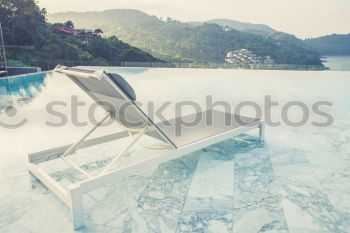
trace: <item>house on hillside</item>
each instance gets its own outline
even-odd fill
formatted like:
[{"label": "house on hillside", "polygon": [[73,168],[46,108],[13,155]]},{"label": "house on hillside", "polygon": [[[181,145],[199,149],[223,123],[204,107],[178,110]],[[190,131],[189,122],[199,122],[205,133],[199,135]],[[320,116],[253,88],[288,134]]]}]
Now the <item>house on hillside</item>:
[{"label": "house on hillside", "polygon": [[270,57],[272,56],[264,56],[266,57],[259,56],[247,49],[239,49],[241,50],[230,51],[227,53],[225,61],[228,63],[233,64],[273,64],[274,62],[274,60]]},{"label": "house on hillside", "polygon": [[58,35],[62,37],[66,37],[70,36],[82,41],[84,43],[88,43],[89,39],[98,36],[102,33],[104,33],[99,29],[95,30],[95,31],[87,29],[79,29],[63,27],[61,28],[56,28],[52,31]]},{"label": "house on hillside", "polygon": [[56,28],[55,27],[54,32],[57,34],[61,36],[77,36],[78,34],[78,30],[77,30],[73,28]]}]

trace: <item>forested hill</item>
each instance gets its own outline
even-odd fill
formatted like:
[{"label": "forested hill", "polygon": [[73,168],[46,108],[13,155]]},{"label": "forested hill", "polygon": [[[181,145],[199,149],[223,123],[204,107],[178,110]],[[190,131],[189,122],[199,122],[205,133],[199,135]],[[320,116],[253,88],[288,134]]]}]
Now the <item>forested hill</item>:
[{"label": "forested hill", "polygon": [[350,55],[350,34],[332,34],[334,35],[329,35],[321,37],[316,38],[308,39],[305,40],[305,44],[311,48],[317,51],[323,55]]},{"label": "forested hill", "polygon": [[[97,34],[93,34],[87,39],[82,40],[78,38],[70,36],[60,36],[54,33],[55,28],[66,26],[61,24],[48,24],[46,18],[46,10],[39,8],[34,0],[19,1],[15,0],[0,0],[0,20],[3,29],[5,45],[7,46],[7,56],[10,63],[16,63],[20,65],[38,65],[46,69],[48,64],[55,64],[62,63],[67,64],[69,61],[73,64],[115,65],[122,61],[138,61],[142,62],[151,61],[160,61],[160,60],[145,52],[137,48],[133,47],[114,36],[104,38]],[[73,28],[74,24],[71,21],[69,27]]]},{"label": "forested hill", "polygon": [[73,20],[79,27],[96,28],[101,28],[107,35],[115,35],[122,40],[134,46],[137,46],[154,55],[167,60],[176,61],[190,61],[203,62],[224,63],[227,52],[243,48],[251,50],[258,55],[265,56],[269,55],[274,59],[276,63],[285,64],[297,64],[322,65],[319,55],[306,47],[301,40],[289,35],[284,35],[281,40],[280,33],[274,32],[268,35],[262,36],[232,29],[228,29],[221,25],[208,23],[199,26],[195,26],[175,20],[169,18],[165,19],[158,18],[136,10],[116,9],[99,12],[87,12],[83,13],[71,12],[49,15],[50,22],[63,22],[67,20]]},{"label": "forested hill", "polygon": [[194,26],[199,26],[204,24],[205,23],[212,23],[220,25],[225,27],[229,27],[236,30],[240,31],[249,32],[254,34],[263,35],[267,35],[272,34],[276,32],[277,31],[267,25],[261,24],[255,24],[240,22],[235,20],[227,19],[213,19],[207,21],[201,22],[197,21],[191,22],[187,22],[190,24]]}]

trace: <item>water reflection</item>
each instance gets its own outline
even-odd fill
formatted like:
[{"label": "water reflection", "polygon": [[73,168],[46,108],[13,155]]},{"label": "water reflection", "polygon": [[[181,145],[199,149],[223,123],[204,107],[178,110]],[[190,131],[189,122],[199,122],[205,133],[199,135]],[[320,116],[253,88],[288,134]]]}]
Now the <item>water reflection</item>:
[{"label": "water reflection", "polygon": [[43,87],[45,87],[45,79],[48,73],[40,73],[38,74],[30,75],[13,78],[0,79],[0,110],[6,109],[17,104],[22,104],[30,102],[37,94],[41,92]]}]

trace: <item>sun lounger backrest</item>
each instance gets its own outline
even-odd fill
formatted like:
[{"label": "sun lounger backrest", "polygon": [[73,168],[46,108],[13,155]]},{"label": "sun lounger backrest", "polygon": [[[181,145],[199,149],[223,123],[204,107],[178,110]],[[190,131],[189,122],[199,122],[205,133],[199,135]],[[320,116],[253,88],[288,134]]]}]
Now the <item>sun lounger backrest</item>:
[{"label": "sun lounger backrest", "polygon": [[170,144],[171,145],[176,148],[176,147],[163,132],[162,133],[153,122],[142,110],[136,103],[136,95],[132,87],[122,77],[117,74],[107,73],[103,71],[97,71],[61,66],[56,66],[55,71],[65,74],[92,98],[95,102],[108,111],[112,118],[113,118],[120,123],[120,125],[128,129],[141,129],[147,126],[153,128],[147,133],[150,133],[155,137]]},{"label": "sun lounger backrest", "polygon": [[130,85],[120,76],[116,74],[109,74],[102,71],[98,72],[75,68],[61,67],[57,66],[55,70],[65,74],[80,87],[97,103],[108,111],[112,117],[116,119],[122,126],[133,129],[142,128],[148,125],[153,124],[150,120],[136,104],[135,105],[136,96]]}]

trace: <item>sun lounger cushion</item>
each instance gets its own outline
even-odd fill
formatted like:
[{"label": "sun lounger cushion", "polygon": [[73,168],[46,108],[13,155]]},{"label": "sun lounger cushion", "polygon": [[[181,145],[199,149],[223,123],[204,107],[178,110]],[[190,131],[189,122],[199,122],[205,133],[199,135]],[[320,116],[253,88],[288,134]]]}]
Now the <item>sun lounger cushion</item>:
[{"label": "sun lounger cushion", "polygon": [[107,74],[111,77],[114,82],[129,98],[134,101],[136,100],[136,95],[133,89],[127,81],[123,78],[117,74],[113,73],[111,73]]}]

